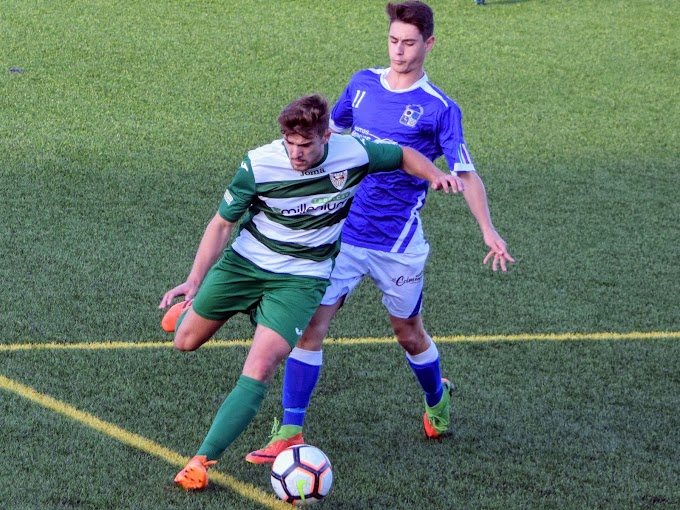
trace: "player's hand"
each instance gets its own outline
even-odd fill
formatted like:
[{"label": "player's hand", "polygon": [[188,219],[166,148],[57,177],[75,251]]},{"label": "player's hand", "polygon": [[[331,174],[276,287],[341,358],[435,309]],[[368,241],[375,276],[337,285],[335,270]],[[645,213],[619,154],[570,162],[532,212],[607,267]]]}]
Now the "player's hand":
[{"label": "player's hand", "polygon": [[447,193],[451,192],[456,193],[464,191],[464,185],[462,180],[457,175],[451,174],[447,174],[442,172],[440,176],[439,174],[431,183],[431,188],[434,190],[442,190]]},{"label": "player's hand", "polygon": [[176,297],[183,296],[185,297],[185,300],[193,299],[199,289],[194,285],[189,282],[185,282],[177,286],[165,293],[159,305],[159,309],[163,309],[171,305]]},{"label": "player's hand", "polygon": [[514,263],[515,261],[507,251],[506,242],[495,232],[489,236],[485,236],[485,243],[489,246],[490,250],[484,259],[482,264],[486,265],[492,259],[492,271],[497,272],[499,265],[502,272],[507,272],[507,262]]}]

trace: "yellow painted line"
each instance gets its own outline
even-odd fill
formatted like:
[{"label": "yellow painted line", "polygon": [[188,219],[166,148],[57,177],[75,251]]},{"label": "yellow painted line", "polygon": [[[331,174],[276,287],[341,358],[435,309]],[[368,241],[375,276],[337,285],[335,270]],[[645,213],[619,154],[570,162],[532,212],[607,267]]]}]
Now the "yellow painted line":
[{"label": "yellow painted line", "polygon": [[[172,348],[173,344],[171,341],[157,342],[132,342],[116,341],[114,342],[91,342],[69,343],[34,343],[12,344],[0,344],[0,352],[9,351],[38,350],[107,350],[130,349],[165,348]],[[202,348],[231,346],[229,347],[242,346],[250,346],[253,341],[247,340],[234,340],[230,341],[212,341],[205,344]]]},{"label": "yellow painted line", "polygon": [[[127,431],[117,426],[102,420],[93,415],[79,410],[63,402],[41,393],[32,388],[0,375],[0,388],[11,392],[104,434],[124,444],[145,452],[181,469],[190,459],[170,450],[155,442],[136,434]],[[210,473],[210,481],[228,488],[245,498],[256,502],[268,508],[279,510],[290,510],[290,505],[284,503],[256,487],[238,480],[228,475],[212,469]]]},{"label": "yellow painted line", "polygon": [[[593,333],[573,333],[539,334],[493,335],[464,335],[442,336],[433,336],[434,341],[438,343],[453,343],[498,341],[503,342],[534,341],[567,341],[590,340],[633,340],[638,339],[642,340],[661,339],[680,339],[680,332],[631,332],[627,333],[605,332],[597,332]],[[396,341],[394,337],[387,338],[350,338],[326,339],[323,343],[352,344],[392,343]]]},{"label": "yellow painted line", "polygon": [[[468,335],[436,336],[432,338],[438,343],[452,343],[497,341],[502,342],[531,341],[568,341],[591,340],[643,340],[666,339],[680,339],[680,331],[657,331],[655,332],[629,332],[625,333],[609,332],[576,333],[534,334],[494,335]],[[0,352],[31,350],[105,350],[159,348],[173,348],[172,341],[138,342],[128,342],[118,341],[116,342],[67,343],[42,343],[0,344]],[[329,338],[323,341],[327,344],[338,345],[377,344],[395,343],[395,337],[364,337],[362,338]],[[248,347],[253,343],[249,340],[213,340],[205,344],[202,348]]]}]

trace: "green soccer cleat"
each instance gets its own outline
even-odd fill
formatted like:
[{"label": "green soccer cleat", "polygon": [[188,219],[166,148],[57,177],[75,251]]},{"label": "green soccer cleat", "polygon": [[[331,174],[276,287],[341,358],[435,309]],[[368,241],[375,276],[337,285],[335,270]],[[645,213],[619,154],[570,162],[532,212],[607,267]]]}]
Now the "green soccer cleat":
[{"label": "green soccer cleat", "polygon": [[301,427],[288,425],[279,428],[279,421],[275,417],[271,434],[271,438],[269,442],[264,448],[252,452],[247,455],[245,461],[256,464],[264,464],[273,463],[277,456],[288,447],[300,444],[304,444],[304,440],[301,431]]},{"label": "green soccer cleat", "polygon": [[424,430],[427,437],[435,439],[440,437],[449,429],[451,396],[456,387],[449,381],[443,378],[442,382],[444,386],[444,390],[440,402],[431,408],[425,403],[426,411],[423,418],[424,426]]}]

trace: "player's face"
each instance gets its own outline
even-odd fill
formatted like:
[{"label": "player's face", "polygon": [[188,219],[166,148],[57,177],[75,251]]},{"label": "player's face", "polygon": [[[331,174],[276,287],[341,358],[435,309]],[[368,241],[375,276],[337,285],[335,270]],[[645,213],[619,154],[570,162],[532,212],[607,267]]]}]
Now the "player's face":
[{"label": "player's face", "polygon": [[388,46],[390,61],[390,67],[394,72],[407,74],[414,73],[422,73],[425,58],[427,54],[431,49],[434,43],[434,35],[425,41],[416,26],[398,21],[394,21],[390,26],[388,38]]},{"label": "player's face", "polygon": [[310,139],[296,133],[292,134],[284,135],[284,144],[293,169],[302,172],[311,168],[322,159],[324,152],[324,147],[330,136],[330,131],[323,136],[315,135]]}]

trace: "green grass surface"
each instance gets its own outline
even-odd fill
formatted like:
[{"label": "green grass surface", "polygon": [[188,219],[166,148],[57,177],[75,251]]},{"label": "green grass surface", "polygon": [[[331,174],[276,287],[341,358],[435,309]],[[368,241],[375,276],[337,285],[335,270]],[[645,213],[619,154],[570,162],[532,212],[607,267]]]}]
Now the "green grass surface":
[{"label": "green grass surface", "polygon": [[[0,0],[0,321],[0,348],[20,343],[144,342],[171,339],[159,329],[161,294],[185,278],[203,230],[245,152],[278,136],[275,117],[284,104],[302,94],[319,91],[335,101],[354,70],[387,64],[383,2],[80,1],[58,2]],[[497,1],[480,8],[471,0],[434,1],[437,43],[425,67],[431,79],[462,106],[467,143],[488,191],[493,220],[518,263],[504,276],[480,265],[486,249],[462,198],[431,194],[423,215],[432,252],[427,270],[424,321],[433,336],[581,332],[679,331],[680,270],[677,264],[680,174],[680,3],[645,0]],[[397,345],[328,345],[322,380],[309,414],[307,438],[330,454],[337,480],[325,508],[484,508],[673,508],[680,504],[679,350],[677,339],[559,342],[441,343],[444,369],[457,383],[454,436],[438,443],[422,440],[420,394]],[[0,351],[0,374],[183,455],[193,455],[223,397],[235,382],[246,351],[243,347],[205,349],[189,356],[161,347],[148,349]],[[171,485],[177,466],[35,403],[3,386],[0,395],[3,460],[7,469],[0,485],[0,507],[11,509],[260,508],[264,506],[217,484],[203,494],[186,494]],[[258,417],[221,460],[218,470],[269,493],[267,470],[244,464],[242,455],[265,442],[272,416],[279,414],[280,373]],[[332,337],[392,336],[375,288],[363,284],[331,327]],[[218,332],[219,339],[248,339],[253,329],[242,316]]]}]

